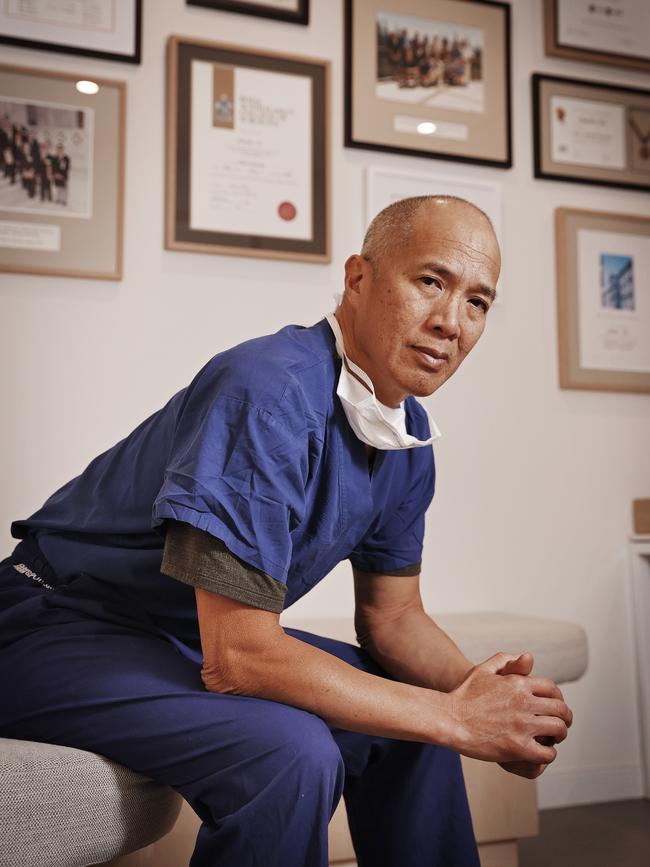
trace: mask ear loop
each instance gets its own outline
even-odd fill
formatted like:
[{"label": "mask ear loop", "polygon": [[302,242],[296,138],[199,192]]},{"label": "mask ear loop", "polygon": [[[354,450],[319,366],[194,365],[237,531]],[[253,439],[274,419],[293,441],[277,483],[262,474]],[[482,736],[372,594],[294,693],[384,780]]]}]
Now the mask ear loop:
[{"label": "mask ear loop", "polygon": [[330,313],[325,316],[335,336],[337,352],[342,361],[345,365],[349,373],[359,380],[363,386],[367,388],[370,393],[375,396],[374,386],[367,374],[346,355],[344,344],[342,331],[338,322],[334,314]]}]

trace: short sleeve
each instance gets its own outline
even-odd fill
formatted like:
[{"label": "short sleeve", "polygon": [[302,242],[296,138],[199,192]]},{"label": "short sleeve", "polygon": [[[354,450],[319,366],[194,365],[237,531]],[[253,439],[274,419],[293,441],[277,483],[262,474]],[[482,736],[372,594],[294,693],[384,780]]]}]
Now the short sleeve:
[{"label": "short sleeve", "polygon": [[379,520],[371,525],[366,535],[356,547],[349,558],[354,568],[364,572],[372,573],[412,575],[419,573],[422,557],[425,523],[425,514],[433,498],[435,485],[435,468],[432,448],[424,447],[412,451],[420,452],[410,462],[408,481],[405,492],[397,507],[380,516]]},{"label": "short sleeve", "polygon": [[285,583],[292,555],[291,531],[303,518],[307,453],[304,425],[298,417],[290,430],[285,422],[278,423],[269,411],[232,396],[220,394],[206,402],[199,394],[191,396],[179,415],[161,489],[153,504],[153,522],[156,527],[168,520],[182,521],[208,533],[222,541],[235,556],[275,579]]}]

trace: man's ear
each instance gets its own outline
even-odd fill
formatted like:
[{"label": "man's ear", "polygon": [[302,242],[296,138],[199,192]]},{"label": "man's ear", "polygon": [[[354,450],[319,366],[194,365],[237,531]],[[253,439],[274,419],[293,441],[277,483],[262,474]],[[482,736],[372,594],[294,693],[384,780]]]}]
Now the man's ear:
[{"label": "man's ear", "polygon": [[368,278],[369,274],[370,262],[358,254],[353,254],[347,260],[345,264],[345,290],[346,296],[352,304],[356,303],[363,287],[363,282]]}]

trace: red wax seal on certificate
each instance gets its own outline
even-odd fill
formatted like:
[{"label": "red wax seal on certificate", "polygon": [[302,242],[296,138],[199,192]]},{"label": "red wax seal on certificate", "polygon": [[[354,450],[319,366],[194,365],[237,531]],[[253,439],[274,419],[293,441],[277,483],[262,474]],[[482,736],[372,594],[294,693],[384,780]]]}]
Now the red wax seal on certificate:
[{"label": "red wax seal on certificate", "polygon": [[296,217],[297,211],[295,206],[292,202],[284,201],[278,207],[278,213],[281,219],[287,221],[291,221]]}]

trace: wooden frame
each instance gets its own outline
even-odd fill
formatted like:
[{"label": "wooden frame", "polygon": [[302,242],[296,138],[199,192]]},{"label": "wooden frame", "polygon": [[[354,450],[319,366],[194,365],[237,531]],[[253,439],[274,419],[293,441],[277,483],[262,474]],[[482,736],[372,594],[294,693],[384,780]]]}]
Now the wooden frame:
[{"label": "wooden frame", "polygon": [[[399,13],[386,12],[383,0],[345,0],[345,146],[505,168],[512,166],[510,67],[510,5],[496,0],[407,0],[401,4]],[[423,33],[427,36],[423,55],[419,62],[415,57],[415,43]],[[406,48],[400,30],[408,30],[408,44]]]},{"label": "wooden frame", "polygon": [[[604,83],[545,75],[534,73],[531,78],[534,155],[534,176],[539,178],[638,190],[650,190],[650,90],[610,85]],[[562,111],[568,115],[566,108],[556,107],[553,115],[553,100],[563,100],[567,105],[588,107],[577,111],[594,111],[608,117],[615,113],[617,128],[611,127],[613,161],[611,165],[594,163],[593,154],[582,162],[557,160],[553,155],[555,127],[560,124],[555,115]]]},{"label": "wooden frame", "polygon": [[[650,72],[650,57],[638,57],[633,55],[603,50],[594,50],[577,45],[562,43],[559,31],[559,2],[575,2],[575,0],[544,0],[544,19],[545,51],[546,55],[577,61],[608,65]],[[602,11],[606,11],[606,4],[599,4]],[[641,5],[648,0],[636,0]]]},{"label": "wooden frame", "polygon": [[[570,389],[645,393],[650,394],[650,295],[647,282],[648,266],[650,262],[650,218],[595,211],[560,208],[555,211],[559,371],[560,387]],[[645,279],[645,285],[636,285],[637,276]],[[611,274],[614,265],[619,273]]]},{"label": "wooden frame", "polygon": [[[165,247],[171,250],[318,262],[330,262],[329,201],[329,62],[271,52],[260,52],[237,46],[171,36],[168,41],[166,191]],[[312,146],[302,151],[272,153],[259,178],[250,173],[238,155],[236,138],[227,139],[231,171],[240,171],[239,181],[245,186],[249,201],[243,204],[235,192],[233,207],[220,216],[221,224],[208,226],[194,219],[203,185],[192,187],[194,174],[199,178],[199,170],[193,161],[202,136],[191,138],[190,131],[194,120],[191,106],[195,91],[198,67],[191,67],[194,61],[211,66],[213,76],[222,72],[232,77],[232,98],[227,104],[229,129],[236,133],[243,123],[240,98],[235,96],[239,70],[258,76],[256,84],[274,84],[273,74],[284,75],[284,82],[301,87],[309,78],[308,94],[310,116],[306,117],[288,103],[287,87],[274,89],[271,99],[279,101],[281,117],[296,117],[304,126],[290,142],[300,148],[309,137]],[[290,186],[296,189],[296,201],[278,195],[270,208],[268,199],[280,185],[270,177],[282,164]],[[215,149],[225,152],[224,138],[220,137],[210,151],[209,172],[214,179],[225,167],[225,160],[214,157]],[[220,178],[213,182],[212,200],[231,193]],[[259,162],[264,145],[249,138],[246,147],[254,147]],[[309,188],[299,189],[300,175],[293,165],[305,165],[303,176]],[[266,220],[263,231],[255,232],[251,227],[256,220]],[[212,107],[217,110],[216,96],[213,90]],[[276,111],[275,103],[271,107],[264,105],[263,110]],[[239,229],[237,218],[240,205],[242,209]],[[269,75],[269,82],[262,81],[265,73]],[[213,120],[213,127],[224,125]],[[255,102],[261,100],[256,91]]]},{"label": "wooden frame", "polygon": [[[76,82],[89,76],[14,66],[0,66],[0,109],[15,109],[18,116],[44,117],[33,128],[33,140],[38,143],[43,174],[37,171],[30,191],[25,185],[19,161],[14,164],[13,174],[7,175],[4,153],[0,161],[3,176],[0,180],[0,271],[56,276],[117,280],[122,279],[126,95],[126,82],[92,77],[99,89],[96,95],[84,95],[75,89]],[[50,134],[62,147],[62,156],[70,156],[61,185],[66,190],[59,196],[52,158],[59,153],[56,146],[48,147]],[[66,127],[60,118],[77,117],[77,126]],[[53,124],[46,113],[55,108],[59,120]],[[16,131],[16,122],[11,119],[10,128]]]},{"label": "wooden frame", "polygon": [[[142,17],[142,0],[133,0],[133,17],[131,38],[132,48],[127,51],[116,51],[118,38],[114,42],[113,47],[109,48],[110,42],[100,33],[95,38],[95,47],[89,47],[89,40],[94,40],[82,24],[78,27],[69,26],[68,39],[77,41],[63,42],[66,30],[63,29],[61,42],[55,37],[59,35],[50,25],[50,30],[46,29],[49,23],[36,20],[12,27],[6,18],[8,14],[0,11],[0,42],[18,47],[91,57],[107,60],[137,64],[141,63]],[[45,37],[48,32],[52,34],[49,39]],[[33,30],[30,34],[30,23]]]},{"label": "wooden frame", "polygon": [[309,0],[297,0],[297,10],[284,10],[281,6],[275,7],[246,0],[205,0],[187,0],[188,5],[201,7],[250,15],[258,17],[263,17],[305,25],[309,25]]}]

